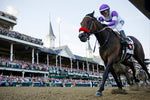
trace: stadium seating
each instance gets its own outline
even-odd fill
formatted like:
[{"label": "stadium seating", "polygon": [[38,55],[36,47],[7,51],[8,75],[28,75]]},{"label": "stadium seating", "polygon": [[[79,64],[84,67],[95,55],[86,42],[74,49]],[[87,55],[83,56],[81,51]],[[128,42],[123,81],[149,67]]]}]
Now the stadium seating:
[{"label": "stadium seating", "polygon": [[33,43],[41,45],[43,45],[43,43],[41,39],[33,38],[35,37],[28,36],[24,34],[18,33],[20,32],[11,31],[7,29],[5,29],[1,27],[0,28],[0,34],[3,35],[14,38],[22,40]]}]

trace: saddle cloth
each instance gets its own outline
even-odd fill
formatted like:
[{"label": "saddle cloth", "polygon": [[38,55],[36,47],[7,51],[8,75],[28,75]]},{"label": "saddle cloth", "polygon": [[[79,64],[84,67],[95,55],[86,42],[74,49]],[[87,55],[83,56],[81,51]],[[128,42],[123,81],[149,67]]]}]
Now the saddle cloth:
[{"label": "saddle cloth", "polygon": [[127,52],[126,53],[130,54],[134,54],[134,44],[133,40],[129,37],[126,38],[128,38],[127,42],[128,42]]}]

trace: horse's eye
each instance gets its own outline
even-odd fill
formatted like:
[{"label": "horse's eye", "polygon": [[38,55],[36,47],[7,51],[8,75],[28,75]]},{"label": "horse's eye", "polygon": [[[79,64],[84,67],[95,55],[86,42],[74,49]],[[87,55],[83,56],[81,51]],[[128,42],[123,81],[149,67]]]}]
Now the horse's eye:
[{"label": "horse's eye", "polygon": [[87,25],[90,25],[90,21],[87,21]]}]

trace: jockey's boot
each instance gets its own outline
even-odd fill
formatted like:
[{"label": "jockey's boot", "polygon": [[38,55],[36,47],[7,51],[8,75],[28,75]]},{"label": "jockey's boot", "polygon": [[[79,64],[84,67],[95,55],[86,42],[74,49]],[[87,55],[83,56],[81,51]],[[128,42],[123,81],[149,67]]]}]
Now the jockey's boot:
[{"label": "jockey's boot", "polygon": [[127,45],[128,44],[127,40],[128,40],[123,29],[122,31],[121,29],[120,34],[120,35],[122,39],[121,43]]}]

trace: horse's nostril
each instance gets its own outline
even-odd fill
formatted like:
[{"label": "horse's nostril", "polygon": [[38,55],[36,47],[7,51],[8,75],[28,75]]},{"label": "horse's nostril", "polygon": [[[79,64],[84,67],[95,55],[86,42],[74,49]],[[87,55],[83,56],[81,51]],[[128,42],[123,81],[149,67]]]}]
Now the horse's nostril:
[{"label": "horse's nostril", "polygon": [[79,34],[79,36],[77,37],[82,38],[83,36],[83,34]]},{"label": "horse's nostril", "polygon": [[80,39],[81,35],[81,34],[79,34],[78,36]]}]

